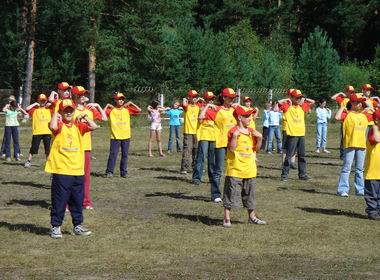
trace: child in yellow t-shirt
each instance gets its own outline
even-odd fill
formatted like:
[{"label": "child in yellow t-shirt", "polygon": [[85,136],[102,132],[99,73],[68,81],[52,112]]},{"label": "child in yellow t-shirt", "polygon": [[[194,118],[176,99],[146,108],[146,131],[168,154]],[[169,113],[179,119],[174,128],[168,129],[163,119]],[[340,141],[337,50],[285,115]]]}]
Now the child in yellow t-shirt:
[{"label": "child in yellow t-shirt", "polygon": [[125,102],[125,98],[124,94],[120,92],[116,92],[114,97],[115,101],[115,106],[107,104],[104,109],[108,117],[110,124],[110,152],[107,165],[106,172],[106,177],[112,177],[113,175],[117,157],[120,146],[121,148],[120,176],[126,179],[128,171],[127,169],[128,163],[128,154],[130,142],[131,134],[130,116],[141,112],[141,109],[135,104],[131,101]]},{"label": "child in yellow t-shirt", "polygon": [[373,115],[374,123],[368,134],[367,142],[366,147],[367,147],[365,163],[364,174],[365,181],[364,188],[364,196],[367,206],[366,211],[369,219],[376,220],[380,221],[380,157],[380,109],[377,109]]},{"label": "child in yellow t-shirt", "polygon": [[51,190],[52,194],[51,221],[52,228],[49,236],[55,238],[62,238],[61,226],[64,219],[66,205],[68,204],[71,214],[74,227],[73,234],[85,236],[92,233],[82,225],[83,221],[83,209],[82,207],[84,195],[84,162],[83,135],[88,132],[98,128],[96,124],[86,115],[80,115],[74,120],[75,105],[71,99],[64,99],[60,104],[58,109],[62,119],[58,120],[58,112],[54,112],[49,126],[54,136],[50,153],[45,166],[45,171],[52,174],[52,183]]},{"label": "child in yellow t-shirt", "polygon": [[47,102],[47,98],[45,94],[40,94],[36,102],[28,106],[26,110],[32,119],[32,141],[27,162],[24,165],[25,168],[29,168],[34,154],[38,154],[39,146],[42,139],[43,142],[46,158],[48,157],[50,151],[51,133],[49,126],[53,109],[50,102]]},{"label": "child in yellow t-shirt", "polygon": [[[197,153],[198,142],[197,137],[198,117],[200,110],[199,105],[195,102],[198,95],[197,91],[191,89],[188,93],[187,100],[185,97],[183,100],[182,106],[184,110],[184,124],[183,147],[183,151],[181,165],[180,174],[187,174],[187,172],[193,172],[195,168]],[[191,157],[191,165],[190,162],[190,155]]]},{"label": "child in yellow t-shirt", "polygon": [[253,109],[249,109],[242,106],[237,106],[233,114],[237,121],[237,125],[230,129],[228,133],[228,144],[226,162],[226,173],[223,202],[224,208],[224,216],[223,227],[231,227],[231,208],[236,208],[240,206],[240,198],[242,201],[243,205],[247,210],[249,223],[253,224],[266,225],[265,221],[258,218],[253,210],[256,208],[256,198],[255,194],[257,170],[256,167],[256,153],[260,147],[262,139],[262,135],[255,130],[249,127],[251,114],[253,113]]},{"label": "child in yellow t-shirt", "polygon": [[[368,124],[372,119],[372,115],[370,111],[372,108],[370,103],[360,94],[350,94],[350,101],[351,111],[342,106],[336,114],[335,119],[343,122],[343,149],[344,147],[343,164],[338,182],[337,195],[343,197],[348,197],[349,189],[349,178],[353,161],[355,158],[355,178],[354,183],[356,191],[356,195],[360,196],[364,196],[364,186],[363,169],[365,157],[366,143],[366,133]],[[363,102],[367,108],[363,112]]]}]

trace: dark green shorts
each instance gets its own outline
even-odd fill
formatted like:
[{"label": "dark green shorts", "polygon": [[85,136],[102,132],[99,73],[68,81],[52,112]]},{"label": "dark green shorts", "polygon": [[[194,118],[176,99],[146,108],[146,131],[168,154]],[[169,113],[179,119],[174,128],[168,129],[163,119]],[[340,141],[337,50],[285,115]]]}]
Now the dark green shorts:
[{"label": "dark green shorts", "polygon": [[248,208],[246,209],[254,210],[256,206],[255,195],[256,182],[256,178],[249,178],[245,179],[234,177],[226,176],[225,180],[224,191],[223,204],[225,208],[240,208],[240,200],[242,201],[243,207]]}]

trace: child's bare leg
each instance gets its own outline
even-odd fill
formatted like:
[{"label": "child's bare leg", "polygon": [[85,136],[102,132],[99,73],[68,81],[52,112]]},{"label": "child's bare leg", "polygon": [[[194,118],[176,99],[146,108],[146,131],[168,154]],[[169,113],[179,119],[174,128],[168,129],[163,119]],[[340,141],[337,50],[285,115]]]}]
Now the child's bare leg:
[{"label": "child's bare leg", "polygon": [[231,208],[226,208],[225,206],[224,211],[224,221],[231,220],[230,218]]},{"label": "child's bare leg", "polygon": [[150,130],[150,135],[148,145],[148,156],[151,157],[153,156],[152,151],[152,143],[154,140],[155,134],[154,136],[154,131],[152,130]]},{"label": "child's bare leg", "polygon": [[247,209],[248,217],[249,218],[253,219],[257,217],[256,216],[255,213],[253,209]]},{"label": "child's bare leg", "polygon": [[28,156],[28,161],[31,161],[33,157],[33,156],[30,152]]},{"label": "child's bare leg", "polygon": [[165,154],[163,152],[162,147],[161,134],[161,130],[157,130],[156,133],[157,144],[159,149],[160,156],[165,156]]}]

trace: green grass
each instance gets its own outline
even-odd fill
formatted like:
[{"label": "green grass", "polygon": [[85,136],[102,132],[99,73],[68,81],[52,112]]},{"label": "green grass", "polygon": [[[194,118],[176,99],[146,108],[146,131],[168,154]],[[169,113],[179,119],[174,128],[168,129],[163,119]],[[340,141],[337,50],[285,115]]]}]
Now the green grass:
[{"label": "green grass", "polygon": [[[364,198],[353,195],[346,199],[334,196],[341,163],[338,159],[338,125],[331,125],[328,144],[333,154],[317,156],[312,153],[314,142],[314,127],[309,127],[307,140],[308,172],[314,179],[308,182],[297,181],[297,172],[291,171],[289,182],[280,182],[280,155],[259,154],[257,193],[258,215],[268,221],[268,226],[247,225],[246,213],[242,208],[232,212],[233,227],[229,229],[222,228],[223,209],[221,205],[209,202],[210,186],[206,183],[196,186],[189,184],[190,176],[179,175],[180,155],[175,153],[163,159],[157,156],[148,159],[146,148],[148,129],[141,127],[134,127],[129,158],[129,178],[123,179],[117,176],[110,179],[103,178],[108,152],[108,128],[102,128],[94,133],[94,155],[98,158],[92,161],[92,196],[96,207],[94,211],[85,211],[85,224],[93,231],[93,235],[87,238],[71,236],[71,217],[67,214],[63,227],[65,237],[61,240],[53,240],[47,234],[49,228],[50,182],[49,175],[43,172],[43,152],[36,157],[30,169],[24,169],[20,163],[0,162],[1,195],[0,202],[0,279],[231,279],[376,279],[380,274],[379,240],[380,228],[378,223],[366,219]],[[29,148],[31,138],[29,129],[23,128],[21,132],[21,146],[25,157]],[[164,146],[167,142],[167,134],[164,134]]]}]

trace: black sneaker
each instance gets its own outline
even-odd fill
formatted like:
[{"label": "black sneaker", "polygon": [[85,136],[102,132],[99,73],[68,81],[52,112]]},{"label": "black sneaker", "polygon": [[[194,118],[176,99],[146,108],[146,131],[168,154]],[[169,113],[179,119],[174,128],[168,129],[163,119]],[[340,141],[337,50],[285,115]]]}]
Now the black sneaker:
[{"label": "black sneaker", "polygon": [[194,185],[200,185],[200,181],[198,180],[193,180],[190,182]]},{"label": "black sneaker", "polygon": [[306,175],[298,178],[301,180],[307,181],[311,179],[308,175]]},{"label": "black sneaker", "polygon": [[281,181],[282,181],[286,182],[288,179],[288,177],[286,176],[281,176]]},{"label": "black sneaker", "polygon": [[368,214],[368,219],[373,220],[380,221],[380,215],[378,214]]}]

